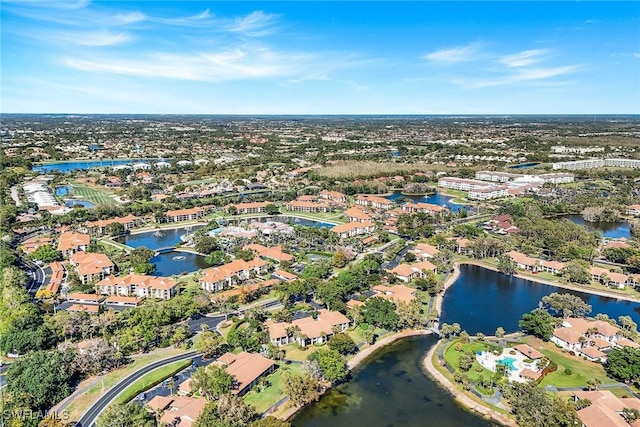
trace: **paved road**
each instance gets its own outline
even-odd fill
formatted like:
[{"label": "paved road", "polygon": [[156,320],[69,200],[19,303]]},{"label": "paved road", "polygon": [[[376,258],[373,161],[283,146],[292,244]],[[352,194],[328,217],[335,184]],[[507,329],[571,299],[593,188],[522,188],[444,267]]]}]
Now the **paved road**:
[{"label": "paved road", "polygon": [[381,269],[388,270],[390,270],[396,267],[400,262],[406,253],[411,249],[412,249],[412,246],[406,246],[401,250],[395,258],[394,260],[385,262],[381,264]]},{"label": "paved road", "polygon": [[31,296],[35,296],[36,293],[41,286],[46,286],[46,285],[50,279],[51,271],[49,266],[42,268],[32,262],[28,261],[24,261],[24,262],[20,267],[28,273],[27,290]]},{"label": "paved road", "polygon": [[157,361],[142,368],[132,373],[119,382],[109,390],[101,397],[81,416],[76,425],[78,427],[89,427],[94,426],[95,421],[102,411],[122,392],[130,385],[142,376],[150,372],[155,369],[170,363],[182,360],[191,359],[197,359],[196,351],[191,351],[183,354]]}]

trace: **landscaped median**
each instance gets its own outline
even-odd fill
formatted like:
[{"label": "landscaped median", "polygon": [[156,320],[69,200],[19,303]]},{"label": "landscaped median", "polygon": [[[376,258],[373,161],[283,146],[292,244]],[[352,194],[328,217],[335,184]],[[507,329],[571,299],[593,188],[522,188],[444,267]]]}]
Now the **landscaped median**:
[{"label": "landscaped median", "polygon": [[182,360],[158,368],[142,377],[128,387],[115,399],[114,404],[127,403],[138,395],[152,388],[163,381],[175,375],[192,364],[192,360]]},{"label": "landscaped median", "polygon": [[[77,420],[108,390],[124,378],[139,369],[149,364],[165,358],[184,353],[183,349],[170,347],[147,354],[138,355],[134,356],[134,361],[125,367],[110,372],[101,378],[94,378],[86,380],[78,386],[77,390],[82,392],[72,394],[68,399],[72,399],[64,409],[69,413],[70,419]],[[58,405],[51,410],[60,411]]]}]

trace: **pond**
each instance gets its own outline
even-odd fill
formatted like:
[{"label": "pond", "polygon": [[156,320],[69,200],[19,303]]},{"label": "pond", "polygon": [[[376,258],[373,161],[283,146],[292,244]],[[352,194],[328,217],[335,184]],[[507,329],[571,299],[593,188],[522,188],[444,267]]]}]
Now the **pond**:
[{"label": "pond", "polygon": [[192,226],[181,226],[177,228],[169,229],[163,229],[153,230],[145,232],[127,235],[116,239],[119,242],[135,248],[143,246],[150,249],[157,249],[175,246],[176,245],[181,242],[180,237],[186,234],[193,233],[204,225],[194,225]]},{"label": "pond", "polygon": [[77,199],[65,199],[64,202],[65,206],[70,207],[68,208],[78,207],[78,206],[83,208],[90,209],[94,209],[95,205],[89,201]]},{"label": "pond", "polygon": [[[203,227],[203,225],[195,225],[193,226],[182,226],[178,228],[170,229],[161,229],[135,234],[123,236],[115,239],[117,241],[125,244],[134,248],[143,247],[150,249],[158,249],[172,247],[182,242],[180,237],[186,234],[195,232],[198,229]],[[157,266],[153,274],[160,276],[170,276],[176,274],[188,273],[209,267],[206,263],[203,256],[187,252],[170,251],[156,256],[149,261]]]},{"label": "pond", "polygon": [[[416,426],[462,427],[489,426],[491,423],[461,409],[452,398],[423,373],[420,365],[425,354],[437,341],[432,335],[404,339],[380,350],[353,372],[351,380],[332,389],[317,402],[304,408],[291,422],[295,427]],[[636,322],[640,322],[640,304],[565,290],[502,274],[477,266],[463,265],[458,279],[446,292],[442,311],[441,322],[460,323],[462,328],[473,334],[479,331],[491,336],[500,325],[510,332],[518,330],[517,324],[522,314],[534,308],[542,297],[553,292],[568,292],[579,296],[593,307],[592,314],[605,313],[614,318],[623,315],[630,315]]]},{"label": "pond", "polygon": [[421,363],[426,353],[437,341],[433,336],[424,336],[404,339],[382,349],[377,352],[362,365],[353,371],[351,380],[334,388],[321,397],[320,401],[306,407],[291,421],[294,427],[354,427],[358,426],[415,427],[431,426],[446,427],[481,427],[494,425],[468,412],[457,405],[454,400],[433,381],[422,372]]},{"label": "pond", "polygon": [[453,213],[457,212],[461,209],[468,209],[470,206],[450,202],[454,197],[443,195],[437,191],[433,194],[427,195],[405,195],[398,191],[395,191],[390,195],[384,197],[388,199],[394,201],[400,198],[404,198],[413,202],[416,203],[420,202],[433,204],[448,207]]},{"label": "pond", "polygon": [[631,239],[631,227],[629,222],[591,222],[587,221],[580,215],[565,215],[560,218],[565,218],[577,224],[585,226],[589,231],[599,231],[603,237],[612,238],[622,238]]},{"label": "pond", "polygon": [[66,195],[70,193],[70,187],[67,185],[63,186],[56,187],[55,191],[55,195],[59,197],[65,196]]},{"label": "pond", "polygon": [[613,299],[541,284],[528,280],[506,275],[478,266],[464,265],[460,267],[461,274],[452,286],[447,289],[442,307],[441,322],[450,324],[456,322],[471,335],[480,332],[492,336],[499,325],[509,332],[518,331],[518,323],[523,313],[528,312],[535,308],[542,297],[555,292],[577,295],[592,306],[592,314],[605,313],[616,319],[622,315],[630,315],[636,323],[640,323],[640,304],[633,302]]},{"label": "pond", "polygon": [[156,265],[156,269],[152,275],[163,276],[179,275],[183,273],[190,273],[202,269],[208,268],[209,266],[205,261],[205,257],[190,252],[186,252],[170,251],[172,252],[163,253],[151,259],[149,262]]}]

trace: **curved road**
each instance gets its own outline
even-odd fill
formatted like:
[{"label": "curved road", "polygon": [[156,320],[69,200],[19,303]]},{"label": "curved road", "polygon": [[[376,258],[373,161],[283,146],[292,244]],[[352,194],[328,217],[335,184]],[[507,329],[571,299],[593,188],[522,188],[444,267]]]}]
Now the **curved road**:
[{"label": "curved road", "polygon": [[183,360],[196,358],[198,354],[194,351],[186,353],[157,361],[142,368],[130,374],[110,389],[102,396],[81,416],[76,425],[79,427],[87,427],[94,426],[95,420],[106,407],[122,392],[130,385],[142,376],[157,368],[161,367],[166,364]]}]

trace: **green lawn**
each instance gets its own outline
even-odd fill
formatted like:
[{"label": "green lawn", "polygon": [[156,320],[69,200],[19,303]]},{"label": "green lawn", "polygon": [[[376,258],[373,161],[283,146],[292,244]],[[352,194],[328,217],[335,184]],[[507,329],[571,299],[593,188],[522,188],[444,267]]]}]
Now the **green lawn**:
[{"label": "green lawn", "polygon": [[255,407],[257,412],[261,413],[265,411],[285,396],[282,390],[281,379],[283,374],[288,371],[294,374],[299,374],[302,370],[302,364],[280,364],[274,373],[273,373],[266,378],[270,385],[260,392],[252,390],[243,397],[246,403]]},{"label": "green lawn", "polygon": [[111,193],[107,192],[106,190],[102,190],[90,187],[84,184],[80,183],[76,181],[70,181],[71,194],[74,196],[78,196],[85,200],[97,205],[99,204],[112,205],[118,204],[117,203],[112,196],[111,198]]},{"label": "green lawn", "polygon": [[140,378],[128,387],[115,399],[115,403],[124,403],[128,402],[141,393],[151,388],[186,368],[192,363],[191,360],[184,360],[169,364],[150,372]]},{"label": "green lawn", "polygon": [[[617,382],[608,377],[604,369],[601,364],[584,360],[581,358],[564,353],[552,343],[548,342],[546,343],[532,337],[526,340],[528,344],[537,349],[552,361],[559,365],[557,370],[545,376],[540,385],[543,387],[547,385],[552,385],[558,387],[577,387],[586,386],[587,380],[595,378],[600,380],[602,384],[609,384]],[[564,372],[567,367],[571,370],[571,374],[566,376]]]},{"label": "green lawn", "polygon": [[467,373],[468,376],[471,381],[476,381],[481,376],[485,377],[494,375],[494,373],[482,367],[475,358],[475,354],[479,351],[491,351],[492,347],[486,343],[480,342],[473,342],[466,344],[461,344],[461,351],[456,351],[456,345],[459,341],[455,340],[444,350],[444,358],[451,367],[455,370],[459,370],[459,361],[461,354],[471,354],[474,360],[472,367]]}]

